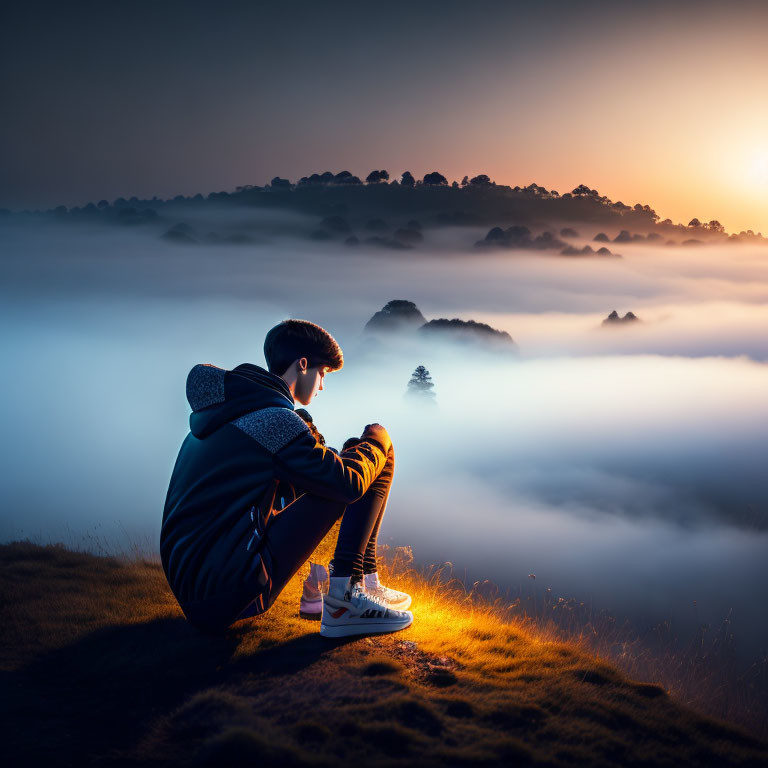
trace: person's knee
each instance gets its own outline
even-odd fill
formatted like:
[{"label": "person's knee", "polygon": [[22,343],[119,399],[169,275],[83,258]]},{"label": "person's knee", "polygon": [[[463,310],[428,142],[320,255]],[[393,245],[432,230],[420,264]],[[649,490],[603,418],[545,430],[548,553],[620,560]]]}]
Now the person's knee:
[{"label": "person's knee", "polygon": [[390,447],[387,453],[385,463],[381,471],[379,476],[386,480],[386,481],[390,483],[394,472],[395,462],[395,456],[393,447]]}]

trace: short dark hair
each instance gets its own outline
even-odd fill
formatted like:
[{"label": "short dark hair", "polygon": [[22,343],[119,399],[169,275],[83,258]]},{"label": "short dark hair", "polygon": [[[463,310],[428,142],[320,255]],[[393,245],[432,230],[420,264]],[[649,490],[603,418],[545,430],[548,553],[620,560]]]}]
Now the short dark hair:
[{"label": "short dark hair", "polygon": [[278,375],[283,374],[294,361],[302,357],[308,358],[308,367],[324,365],[332,372],[343,368],[343,353],[335,339],[322,327],[309,321],[296,319],[288,319],[275,326],[267,333],[264,344],[264,354],[269,371]]}]

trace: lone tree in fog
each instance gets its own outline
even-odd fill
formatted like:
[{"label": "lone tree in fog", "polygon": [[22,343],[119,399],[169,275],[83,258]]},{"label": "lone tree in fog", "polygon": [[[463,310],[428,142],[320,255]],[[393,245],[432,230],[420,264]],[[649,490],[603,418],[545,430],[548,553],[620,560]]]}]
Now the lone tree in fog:
[{"label": "lone tree in fog", "polygon": [[407,395],[427,402],[434,403],[435,394],[432,390],[435,386],[431,379],[430,373],[423,365],[419,365],[412,374],[411,379],[408,383]]}]

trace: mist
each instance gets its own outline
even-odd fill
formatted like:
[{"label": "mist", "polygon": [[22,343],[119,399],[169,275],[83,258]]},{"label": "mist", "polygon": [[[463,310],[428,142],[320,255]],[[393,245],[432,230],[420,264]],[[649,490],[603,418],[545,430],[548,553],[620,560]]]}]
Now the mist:
[{"label": "mist", "polygon": [[[266,330],[287,317],[310,319],[329,329],[345,351],[344,369],[331,375],[309,409],[329,445],[336,446],[374,420],[388,427],[396,450],[396,476],[381,534],[385,543],[412,546],[419,564],[452,562],[458,574],[514,588],[534,572],[538,583],[640,622],[687,618],[716,622],[732,609],[745,646],[756,652],[768,647],[768,624],[761,607],[768,597],[768,486],[764,477],[768,447],[768,255],[764,248],[741,245],[664,248],[626,244],[619,259],[571,258],[512,251],[489,253],[472,249],[481,232],[456,226],[436,230],[419,250],[391,251],[312,242],[296,235],[300,214],[207,211],[195,227],[238,226],[253,235],[249,245],[184,246],[161,240],[156,232],[6,221],[0,225],[3,248],[0,329],[5,361],[0,412],[9,439],[4,442],[0,539],[107,543],[118,549],[136,540],[156,548],[165,494],[178,447],[188,431],[185,375],[199,361],[231,368],[245,361],[264,365],[261,349]],[[391,298],[414,300],[426,318],[471,318],[508,332],[517,344],[516,353],[405,336],[374,341],[362,334],[365,322]],[[419,407],[402,398],[412,371],[423,363],[434,379],[437,407]],[[640,322],[613,328],[600,325],[611,310],[638,314]]]}]

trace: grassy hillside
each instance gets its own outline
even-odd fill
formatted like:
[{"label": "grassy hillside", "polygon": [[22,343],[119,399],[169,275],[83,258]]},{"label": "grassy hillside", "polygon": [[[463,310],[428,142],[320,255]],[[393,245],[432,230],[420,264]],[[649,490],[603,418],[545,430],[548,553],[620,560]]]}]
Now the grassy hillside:
[{"label": "grassy hillside", "polygon": [[766,745],[742,731],[684,708],[657,685],[634,682],[580,648],[529,633],[439,582],[404,567],[389,575],[393,586],[404,587],[414,595],[415,625],[395,635],[332,641],[319,637],[317,624],[298,619],[299,574],[268,614],[240,622],[223,638],[201,637],[184,621],[157,562],[101,557],[57,547],[18,542],[0,546],[0,583],[3,746],[15,765],[113,765],[321,766],[355,762],[366,765],[749,766],[768,763]]}]

